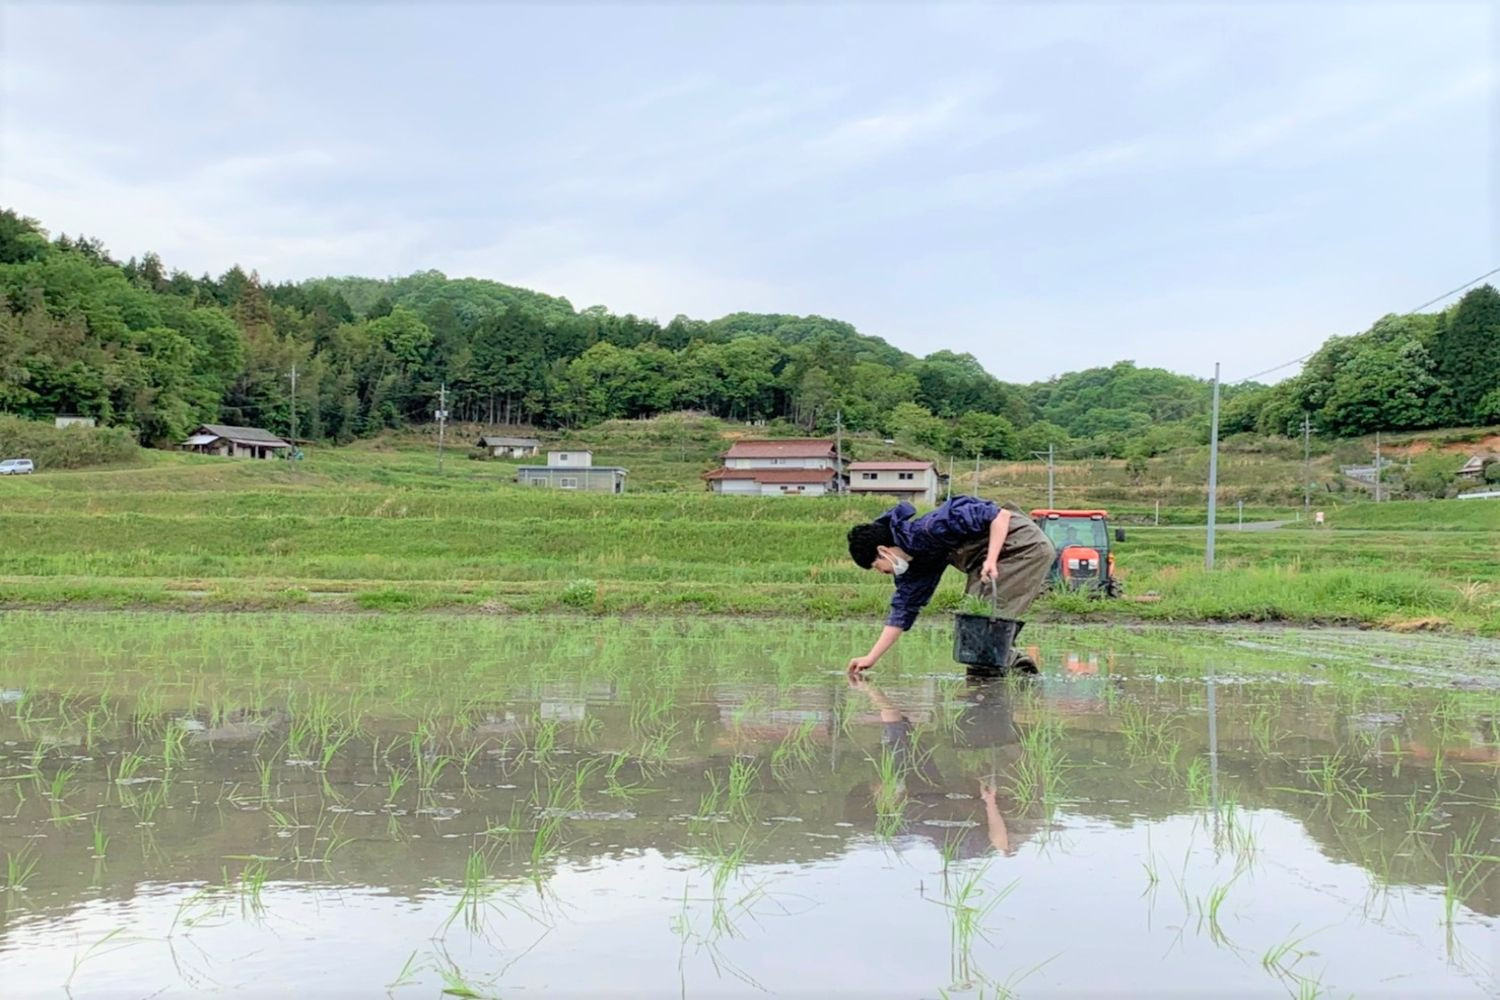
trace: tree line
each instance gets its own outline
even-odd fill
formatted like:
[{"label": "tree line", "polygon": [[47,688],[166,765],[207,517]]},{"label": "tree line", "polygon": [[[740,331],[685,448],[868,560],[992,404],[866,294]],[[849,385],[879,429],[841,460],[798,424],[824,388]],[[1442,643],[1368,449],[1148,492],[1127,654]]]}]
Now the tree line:
[{"label": "tree line", "polygon": [[[451,279],[433,270],[393,279],[333,278],[270,284],[237,266],[216,277],[171,270],[152,252],[119,262],[96,239],[47,235],[36,221],[0,210],[0,411],[34,419],[75,412],[136,430],[144,443],[174,443],[200,422],[244,423],[289,435],[295,408],[298,437],[339,442],[432,419],[439,387],[446,386],[452,420],[565,427],[692,408],[728,419],[779,421],[808,433],[829,433],[838,419],[848,430],[876,432],[939,453],[1017,458],[1053,445],[1074,454],[1141,455],[1206,441],[1211,387],[1207,381],[1123,362],[1024,385],[1000,381],[969,355],[942,350],[917,358],[842,321],[820,317],[738,313],[707,321],[679,315],[666,324],[596,306],[579,310],[562,298],[479,279]],[[1338,435],[1500,418],[1492,373],[1500,369],[1500,297],[1486,286],[1443,313],[1382,319],[1367,333],[1329,340],[1298,377],[1274,386],[1225,387],[1225,429],[1281,434],[1299,429],[1304,412],[1312,414],[1321,432]]]}]

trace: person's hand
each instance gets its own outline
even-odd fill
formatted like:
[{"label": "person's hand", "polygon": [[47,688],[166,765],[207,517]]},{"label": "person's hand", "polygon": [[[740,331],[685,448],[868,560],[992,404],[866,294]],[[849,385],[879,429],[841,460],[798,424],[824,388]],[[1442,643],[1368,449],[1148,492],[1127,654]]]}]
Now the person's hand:
[{"label": "person's hand", "polygon": [[850,675],[854,676],[874,666],[878,659],[870,655],[866,655],[850,659],[847,669]]},{"label": "person's hand", "polygon": [[981,582],[989,584],[993,586],[998,583],[998,569],[997,560],[986,560],[982,567],[980,576]]},{"label": "person's hand", "polygon": [[980,797],[982,801],[988,805],[995,805],[996,797],[996,792],[994,786],[983,780],[980,780]]}]

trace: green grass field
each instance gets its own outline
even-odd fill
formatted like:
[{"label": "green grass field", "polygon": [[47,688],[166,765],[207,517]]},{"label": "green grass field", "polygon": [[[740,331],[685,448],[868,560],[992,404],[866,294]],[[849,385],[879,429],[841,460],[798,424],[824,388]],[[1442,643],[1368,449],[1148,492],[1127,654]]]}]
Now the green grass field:
[{"label": "green grass field", "polygon": [[[313,450],[305,463],[252,463],[152,452],[136,466],[0,480],[0,602],[12,607],[60,606],[365,610],[468,609],[489,614],[561,609],[597,613],[725,613],[878,620],[889,597],[890,581],[852,566],[842,542],[846,527],[883,510],[884,500],[723,498],[696,491],[598,496],[518,488],[510,483],[512,464],[467,459],[462,448],[449,455],[442,475],[427,441],[411,438]],[[1199,508],[1165,507],[1162,527],[1132,523],[1117,556],[1128,599],[1112,603],[1056,594],[1037,606],[1040,617],[1293,621],[1455,629],[1500,635],[1500,503],[1449,502],[1353,504],[1332,508],[1327,529],[1296,522],[1270,531],[1236,531],[1232,504],[1219,531],[1217,572],[1203,571],[1204,530],[1176,523],[1202,516]],[[723,442],[658,460],[659,480],[702,468]],[[981,493],[1029,505],[1044,498],[997,486],[981,473]],[[961,579],[951,573],[932,607],[953,608],[961,597]],[[1283,508],[1256,507],[1253,517],[1293,516]],[[639,461],[601,452],[599,462]]]}]

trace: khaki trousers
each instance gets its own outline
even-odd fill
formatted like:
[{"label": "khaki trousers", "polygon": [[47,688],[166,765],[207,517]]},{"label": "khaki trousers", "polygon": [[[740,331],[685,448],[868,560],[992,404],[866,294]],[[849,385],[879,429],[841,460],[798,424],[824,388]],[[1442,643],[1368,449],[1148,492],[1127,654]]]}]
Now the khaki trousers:
[{"label": "khaki trousers", "polygon": [[[1056,558],[1055,548],[1035,522],[1015,508],[1007,507],[1011,515],[1008,532],[997,561],[998,575],[998,617],[1019,621],[1036,598],[1047,589],[1049,572]],[[988,538],[983,538],[960,546],[949,555],[948,563],[968,574],[967,594],[989,600],[992,590],[981,582],[980,576],[988,547]]]}]

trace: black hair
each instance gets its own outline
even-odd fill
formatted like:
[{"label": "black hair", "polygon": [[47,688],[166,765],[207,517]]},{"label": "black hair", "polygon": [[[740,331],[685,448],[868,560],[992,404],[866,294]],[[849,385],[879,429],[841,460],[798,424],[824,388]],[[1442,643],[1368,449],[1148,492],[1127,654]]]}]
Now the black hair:
[{"label": "black hair", "polygon": [[870,569],[878,555],[878,546],[890,546],[893,542],[891,531],[887,525],[876,523],[866,523],[852,526],[847,535],[850,556],[856,564],[865,569]]}]

